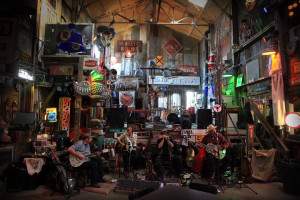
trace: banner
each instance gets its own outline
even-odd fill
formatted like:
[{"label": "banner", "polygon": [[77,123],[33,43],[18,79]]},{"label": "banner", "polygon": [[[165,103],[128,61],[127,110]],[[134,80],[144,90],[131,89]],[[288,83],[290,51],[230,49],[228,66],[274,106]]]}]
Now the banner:
[{"label": "banner", "polygon": [[135,107],[135,91],[120,91],[119,94],[119,104],[122,105],[126,105],[128,107]]}]

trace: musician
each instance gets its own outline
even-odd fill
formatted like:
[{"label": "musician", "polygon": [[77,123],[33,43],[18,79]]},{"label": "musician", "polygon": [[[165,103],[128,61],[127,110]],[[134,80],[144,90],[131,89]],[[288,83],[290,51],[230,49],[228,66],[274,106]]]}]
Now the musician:
[{"label": "musician", "polygon": [[[206,152],[206,154],[203,169],[203,177],[210,178],[219,178],[219,180],[221,180],[228,165],[229,165],[230,161],[228,154],[226,154],[224,158],[221,160],[217,158],[213,154],[209,153]],[[207,127],[208,134],[204,136],[203,140],[202,138],[202,143],[207,144],[211,143],[218,146],[214,149],[214,152],[218,152],[222,150],[226,149],[229,147],[229,143],[225,137],[221,134],[217,133],[217,132],[215,128],[212,124]],[[217,170],[219,166],[219,176],[214,175],[218,175]],[[217,165],[218,163],[219,165],[218,167]]]},{"label": "musician", "polygon": [[158,155],[156,159],[156,163],[157,173],[161,179],[164,173],[163,162],[166,161],[170,161],[171,169],[170,167],[171,171],[174,168],[178,177],[182,170],[182,165],[181,156],[179,155],[176,142],[172,140],[173,139],[169,137],[169,135],[168,131],[164,129],[161,133],[161,138],[157,139]]},{"label": "musician", "polygon": [[[136,158],[137,156],[136,152],[137,146],[137,136],[135,135],[133,135],[133,129],[132,125],[128,125],[127,129],[117,140],[117,141],[122,147],[122,155],[124,163],[124,170],[126,170],[125,173],[129,172],[130,169],[128,168],[131,167],[133,162]],[[129,165],[129,160],[130,161],[130,167]]]},{"label": "musician", "polygon": [[[100,157],[100,152],[97,153],[98,156],[93,158],[89,158],[87,162],[85,162],[79,167],[82,167],[89,170],[90,171],[91,181],[91,186],[96,188],[100,188],[100,186],[97,182],[105,182],[105,179],[103,178],[104,174],[103,173],[102,160]],[[92,137],[86,135],[82,135],[80,140],[68,148],[69,153],[74,155],[78,157],[78,158],[82,160],[84,159],[84,155],[80,154],[86,152],[88,152],[90,155],[91,151],[90,144],[92,140]]]}]

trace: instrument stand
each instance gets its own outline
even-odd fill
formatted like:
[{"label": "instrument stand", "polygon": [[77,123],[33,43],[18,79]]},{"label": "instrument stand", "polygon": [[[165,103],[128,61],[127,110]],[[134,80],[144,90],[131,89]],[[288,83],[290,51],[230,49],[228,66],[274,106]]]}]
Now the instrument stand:
[{"label": "instrument stand", "polygon": [[[238,183],[241,189],[242,188],[247,188],[253,192],[257,195],[258,193],[251,188],[243,182],[242,177],[241,171],[242,165],[242,147],[240,147],[240,165],[239,170]],[[245,146],[246,145],[242,138],[241,137],[230,115],[228,114],[227,114],[231,121],[234,127],[239,138],[239,144],[237,145],[241,146]],[[240,145],[240,141],[243,144]],[[226,109],[225,105],[224,108]],[[243,185],[244,187],[241,186]]]}]

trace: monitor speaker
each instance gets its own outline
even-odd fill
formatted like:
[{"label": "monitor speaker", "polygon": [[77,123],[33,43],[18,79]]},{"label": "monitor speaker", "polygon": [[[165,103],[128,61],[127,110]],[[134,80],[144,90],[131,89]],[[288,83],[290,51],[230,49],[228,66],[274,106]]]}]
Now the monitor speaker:
[{"label": "monitor speaker", "polygon": [[197,112],[197,121],[198,129],[206,129],[208,125],[212,124],[212,110],[210,109],[198,109]]}]

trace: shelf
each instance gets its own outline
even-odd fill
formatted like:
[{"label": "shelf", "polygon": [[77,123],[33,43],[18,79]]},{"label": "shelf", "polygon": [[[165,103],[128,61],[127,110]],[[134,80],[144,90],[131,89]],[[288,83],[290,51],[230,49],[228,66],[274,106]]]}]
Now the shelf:
[{"label": "shelf", "polygon": [[271,22],[270,24],[263,28],[263,30],[262,30],[256,34],[244,43],[241,46],[236,52],[233,53],[235,54],[240,53],[241,51],[252,44],[259,38],[265,34],[265,33],[269,31],[274,27],[275,27],[275,21]]},{"label": "shelf", "polygon": [[249,83],[238,87],[235,88],[237,89],[242,88],[248,86],[249,86],[260,83],[266,81],[271,80],[271,77],[266,77],[268,78],[263,78],[258,80],[254,82]]}]

